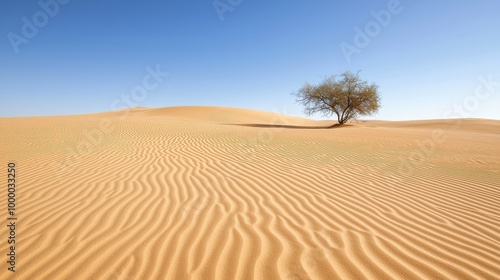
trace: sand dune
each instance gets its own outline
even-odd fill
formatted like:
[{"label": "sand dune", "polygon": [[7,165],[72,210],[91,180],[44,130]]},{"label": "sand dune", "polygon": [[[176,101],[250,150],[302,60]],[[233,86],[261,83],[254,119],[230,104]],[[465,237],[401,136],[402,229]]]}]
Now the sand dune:
[{"label": "sand dune", "polygon": [[440,129],[449,131],[456,130],[463,132],[477,132],[491,134],[500,134],[500,122],[496,120],[480,119],[445,119],[443,120],[430,120],[408,121],[362,121],[356,123],[369,127],[384,127],[393,128],[422,129]]},{"label": "sand dune", "polygon": [[[16,161],[18,168],[18,266],[15,274],[6,270],[7,232],[5,225],[0,228],[2,259],[1,279],[500,279],[500,121],[484,120],[446,120],[402,122],[360,121],[340,129],[290,129],[273,125],[304,126],[323,126],[330,123],[243,109],[212,107],[174,107],[170,108],[142,108],[98,114],[52,117],[0,119],[0,178],[6,178],[7,161]],[[8,216],[4,202],[0,217],[4,222]],[[263,124],[269,127],[241,126],[243,124]]]}]

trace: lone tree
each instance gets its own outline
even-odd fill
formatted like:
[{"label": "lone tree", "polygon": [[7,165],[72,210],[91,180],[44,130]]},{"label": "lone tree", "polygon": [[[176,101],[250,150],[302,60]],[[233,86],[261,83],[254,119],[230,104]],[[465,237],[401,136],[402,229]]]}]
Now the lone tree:
[{"label": "lone tree", "polygon": [[347,71],[342,74],[325,78],[321,83],[315,86],[307,83],[297,92],[292,93],[297,99],[295,100],[305,106],[304,112],[308,115],[312,115],[319,112],[328,117],[332,116],[335,112],[339,123],[331,127],[342,125],[349,120],[362,115],[372,115],[378,112],[380,105],[380,98],[378,92],[378,86],[375,84],[369,84],[359,78],[359,71],[355,74],[351,72]]}]

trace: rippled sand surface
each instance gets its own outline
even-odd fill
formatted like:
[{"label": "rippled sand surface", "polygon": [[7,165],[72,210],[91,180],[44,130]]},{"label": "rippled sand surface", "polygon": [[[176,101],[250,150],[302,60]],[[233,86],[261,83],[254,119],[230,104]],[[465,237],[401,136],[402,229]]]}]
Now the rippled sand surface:
[{"label": "rippled sand surface", "polygon": [[[7,181],[7,163],[14,160],[17,165],[17,255],[16,274],[6,270],[8,227],[0,227],[1,279],[457,279],[500,279],[500,121],[471,119],[399,122],[365,121],[334,129],[309,129],[331,124],[257,111],[217,107],[173,107],[155,109],[137,108],[125,111],[87,115],[0,119],[0,180]],[[7,218],[6,195],[0,214],[2,222]]]}]

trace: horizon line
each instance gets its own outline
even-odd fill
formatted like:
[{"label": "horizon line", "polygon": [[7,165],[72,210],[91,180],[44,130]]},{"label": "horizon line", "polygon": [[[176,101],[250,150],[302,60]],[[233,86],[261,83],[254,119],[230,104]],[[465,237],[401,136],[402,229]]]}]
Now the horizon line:
[{"label": "horizon line", "polygon": [[[317,119],[306,116],[299,116],[273,112],[250,108],[239,107],[223,106],[199,105],[178,105],[176,106],[154,107],[137,106],[131,107],[115,110],[81,113],[54,115],[35,115],[13,116],[0,116],[0,119],[27,118],[50,117],[68,117],[75,116],[94,115],[98,114],[118,112],[127,110],[142,109],[160,109],[169,108],[192,107],[201,107],[224,108],[250,110],[283,115],[300,118],[303,118],[316,121],[328,121],[330,120],[335,121],[335,118],[329,118]],[[500,119],[486,118],[475,117],[463,118],[458,117],[454,118],[433,118],[411,119],[367,119],[359,118],[350,121],[386,121],[390,122],[409,121],[421,121],[444,120],[454,120],[458,119],[469,120],[485,120],[500,121]]]}]

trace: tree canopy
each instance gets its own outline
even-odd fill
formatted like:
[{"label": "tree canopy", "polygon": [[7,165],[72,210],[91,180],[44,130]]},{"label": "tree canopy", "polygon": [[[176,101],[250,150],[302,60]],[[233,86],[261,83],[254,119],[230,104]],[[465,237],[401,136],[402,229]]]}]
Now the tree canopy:
[{"label": "tree canopy", "polygon": [[359,76],[359,72],[354,73],[347,71],[342,74],[326,77],[322,82],[317,85],[306,84],[296,92],[292,93],[296,98],[296,101],[305,106],[304,111],[307,115],[311,115],[321,113],[328,118],[334,114],[337,116],[338,124],[342,125],[350,119],[354,119],[360,116],[372,115],[378,112],[380,105],[380,99],[378,91],[378,85],[361,80]]}]

